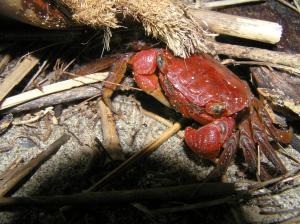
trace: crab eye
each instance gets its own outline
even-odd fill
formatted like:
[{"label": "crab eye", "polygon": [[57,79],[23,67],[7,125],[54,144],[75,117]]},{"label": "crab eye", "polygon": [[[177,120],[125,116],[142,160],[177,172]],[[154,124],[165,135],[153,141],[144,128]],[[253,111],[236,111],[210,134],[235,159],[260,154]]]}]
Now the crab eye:
[{"label": "crab eye", "polygon": [[217,104],[212,107],[212,112],[214,112],[216,114],[222,114],[225,110],[225,105],[223,104]]},{"label": "crab eye", "polygon": [[157,58],[157,65],[160,70],[162,68],[164,64],[164,60],[162,56],[160,55],[158,55]]},{"label": "crab eye", "polygon": [[217,102],[211,102],[206,105],[206,112],[211,115],[214,116],[220,116],[224,113],[226,109],[226,105],[225,103]]}]

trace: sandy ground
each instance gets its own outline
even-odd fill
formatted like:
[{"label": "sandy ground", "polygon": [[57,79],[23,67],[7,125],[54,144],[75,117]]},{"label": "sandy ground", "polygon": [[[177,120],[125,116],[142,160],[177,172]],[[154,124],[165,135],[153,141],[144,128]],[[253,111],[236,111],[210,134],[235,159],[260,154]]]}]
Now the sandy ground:
[{"label": "sandy ground", "polygon": [[[14,195],[20,196],[66,194],[77,192],[85,188],[102,175],[111,170],[114,163],[106,163],[91,174],[87,174],[86,170],[93,154],[91,147],[96,136],[102,141],[102,133],[100,120],[97,114],[97,103],[93,101],[81,106],[71,105],[63,110],[59,120],[59,124],[53,124],[52,114],[29,126],[14,126],[0,137],[0,147],[11,146],[11,150],[1,153],[0,171],[3,171],[16,157],[22,157],[25,163],[34,157],[65,132],[72,133],[73,137],[50,159],[41,166],[34,174]],[[196,157],[187,149],[181,138],[175,135],[166,142],[151,155],[131,169],[112,185],[113,189],[145,188],[149,187],[168,186],[185,183],[193,183],[202,180],[213,168],[212,164]],[[300,204],[299,188],[296,187],[278,194],[270,194],[238,205],[234,205],[230,208],[219,207],[206,210],[199,210],[192,215],[202,219],[203,223],[212,223],[222,220],[223,223],[231,223],[236,212],[247,221],[254,223],[271,223],[275,221],[281,221],[297,215],[297,212],[274,215],[259,215],[260,207],[271,210],[299,208]],[[167,128],[155,120],[144,115],[141,111],[141,105],[131,96],[122,94],[115,97],[113,103],[115,110],[119,112],[116,121],[122,148],[127,156],[139,150],[146,144],[156,138]],[[108,209],[103,215],[105,216],[104,223],[118,222],[123,223],[130,223],[135,216],[136,223],[143,221],[150,223],[168,223],[173,220],[178,223],[189,223],[187,218],[183,219],[187,214],[168,215],[151,218],[130,206],[125,208]],[[0,214],[0,223],[59,223],[65,220],[58,211],[47,211],[35,209],[18,212],[6,212]],[[227,182],[242,182],[246,177],[242,174],[240,166],[232,165],[227,172]],[[76,221],[69,221],[66,223],[92,223],[78,220],[97,220],[97,215],[88,212]],[[284,156],[279,155],[288,169],[293,170],[297,168],[297,164]],[[299,158],[299,153],[291,148],[286,148],[288,152]],[[43,139],[49,132],[51,136],[47,139]],[[299,180],[294,185],[299,185]]]}]

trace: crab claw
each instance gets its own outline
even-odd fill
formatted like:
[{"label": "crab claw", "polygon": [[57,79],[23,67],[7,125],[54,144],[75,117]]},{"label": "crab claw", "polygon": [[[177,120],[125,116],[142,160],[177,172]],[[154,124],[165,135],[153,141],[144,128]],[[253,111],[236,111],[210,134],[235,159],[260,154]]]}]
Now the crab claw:
[{"label": "crab claw", "polygon": [[158,78],[155,72],[157,68],[157,58],[159,51],[158,49],[148,49],[150,50],[146,50],[136,53],[129,62],[132,66],[135,82],[137,83],[138,87],[142,89],[143,91],[152,96],[162,103],[163,104],[169,107],[170,106],[169,102],[163,93],[161,88],[159,82]]},{"label": "crab claw", "polygon": [[196,130],[192,128],[188,127],[185,130],[185,139],[186,143],[191,150],[201,157],[205,159],[214,160],[220,154],[220,150],[223,145],[231,135],[233,131],[235,124],[235,120],[231,117],[223,117],[212,122]]}]

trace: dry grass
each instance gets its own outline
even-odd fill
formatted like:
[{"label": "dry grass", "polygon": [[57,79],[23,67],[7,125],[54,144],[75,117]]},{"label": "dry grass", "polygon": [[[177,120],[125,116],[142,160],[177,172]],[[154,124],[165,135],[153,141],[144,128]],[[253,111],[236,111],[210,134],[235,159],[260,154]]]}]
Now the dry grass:
[{"label": "dry grass", "polygon": [[205,40],[205,31],[199,27],[191,16],[188,16],[184,6],[181,2],[172,0],[155,0],[151,1],[137,0],[112,0],[108,1],[104,0],[87,0],[83,1],[79,0],[61,0],[73,13],[73,19],[79,23],[91,26],[95,28],[103,27],[116,28],[121,26],[120,20],[119,22],[117,18],[117,14],[122,14],[125,16],[131,16],[143,24],[144,27],[147,34],[159,39],[166,43],[167,45],[176,55],[184,57],[194,53],[196,51],[207,52],[211,51],[206,47]]}]

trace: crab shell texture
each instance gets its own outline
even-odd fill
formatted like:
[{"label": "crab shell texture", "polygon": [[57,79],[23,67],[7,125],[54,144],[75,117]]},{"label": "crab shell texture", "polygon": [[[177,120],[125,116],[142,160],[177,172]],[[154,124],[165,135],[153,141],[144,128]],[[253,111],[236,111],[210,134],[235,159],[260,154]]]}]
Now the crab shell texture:
[{"label": "crab shell texture", "polygon": [[[134,55],[130,62],[132,64],[135,80],[138,86],[147,92],[154,91],[161,86],[171,105],[186,118],[190,118],[206,126],[197,130],[189,127],[185,129],[185,141],[192,151],[204,158],[213,160],[219,155],[221,147],[231,135],[235,127],[235,117],[238,112],[249,106],[250,94],[247,84],[242,81],[232,72],[208,55],[204,54],[198,55],[193,55],[185,59],[182,59],[174,56],[166,50],[158,49],[151,49],[139,52]],[[158,67],[158,79],[155,73]]]}]

